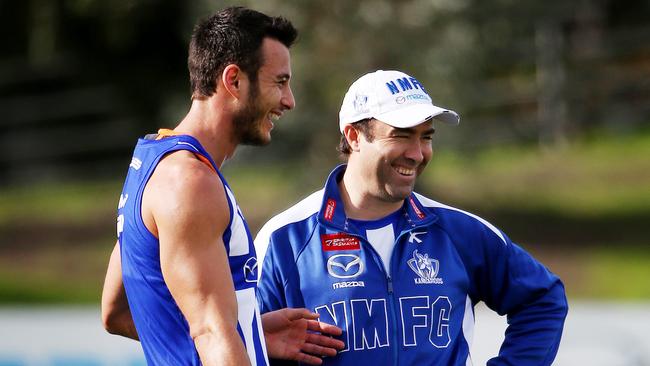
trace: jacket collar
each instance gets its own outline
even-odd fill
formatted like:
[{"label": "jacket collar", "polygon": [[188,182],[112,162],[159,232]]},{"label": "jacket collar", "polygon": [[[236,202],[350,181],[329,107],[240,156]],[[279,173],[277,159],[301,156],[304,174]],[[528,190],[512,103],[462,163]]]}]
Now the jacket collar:
[{"label": "jacket collar", "polygon": [[[329,226],[342,231],[349,231],[347,218],[338,185],[339,182],[343,177],[347,164],[341,164],[334,169],[329,175],[325,184],[322,203],[318,215],[318,222],[322,225]],[[407,220],[412,227],[427,225],[437,220],[437,217],[431,208],[423,206],[415,194],[411,193],[405,200],[402,209],[406,214]]]}]

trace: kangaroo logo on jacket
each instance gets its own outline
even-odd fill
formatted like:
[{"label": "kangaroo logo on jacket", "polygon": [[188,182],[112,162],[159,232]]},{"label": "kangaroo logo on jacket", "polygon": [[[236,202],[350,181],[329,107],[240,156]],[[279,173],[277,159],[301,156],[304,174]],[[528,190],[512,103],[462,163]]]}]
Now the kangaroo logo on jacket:
[{"label": "kangaroo logo on jacket", "polygon": [[437,277],[439,269],[439,260],[429,257],[428,253],[420,254],[416,248],[413,253],[413,257],[406,262],[412,270],[417,274],[419,278],[415,278],[414,280],[416,284],[443,284],[443,279]]}]

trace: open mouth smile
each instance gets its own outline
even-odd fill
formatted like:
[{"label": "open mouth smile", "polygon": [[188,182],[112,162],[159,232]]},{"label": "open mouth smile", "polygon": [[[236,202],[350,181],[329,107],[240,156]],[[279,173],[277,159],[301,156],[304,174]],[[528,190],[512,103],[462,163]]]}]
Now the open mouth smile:
[{"label": "open mouth smile", "polygon": [[416,170],[412,168],[398,167],[394,167],[395,171],[401,175],[406,176],[411,176],[415,175],[416,171]]}]

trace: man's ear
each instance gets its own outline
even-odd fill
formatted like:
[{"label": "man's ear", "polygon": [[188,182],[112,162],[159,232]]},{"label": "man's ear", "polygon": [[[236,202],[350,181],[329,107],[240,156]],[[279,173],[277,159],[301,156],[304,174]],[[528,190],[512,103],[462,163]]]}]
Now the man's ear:
[{"label": "man's ear", "polygon": [[242,94],[243,81],[247,79],[245,73],[237,65],[233,64],[228,64],[224,69],[221,76],[221,81],[223,85],[225,90],[235,99],[239,99]]},{"label": "man's ear", "polygon": [[359,151],[359,142],[362,137],[359,131],[351,124],[344,125],[343,133],[352,151]]}]

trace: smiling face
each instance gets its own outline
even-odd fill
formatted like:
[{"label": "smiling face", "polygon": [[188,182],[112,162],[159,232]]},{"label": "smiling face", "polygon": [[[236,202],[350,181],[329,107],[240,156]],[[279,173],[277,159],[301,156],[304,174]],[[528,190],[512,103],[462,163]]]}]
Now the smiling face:
[{"label": "smiling face", "polygon": [[273,121],[278,120],[285,111],[295,108],[295,101],[289,84],[291,73],[289,49],[280,42],[271,38],[265,38],[262,44],[260,52],[262,59],[262,64],[258,72],[256,82],[249,83],[249,90],[242,108],[236,112],[233,118],[235,129],[235,138],[240,144],[265,145],[271,141],[271,131],[274,125]]},{"label": "smiling face", "polygon": [[349,164],[354,164],[356,169],[360,170],[365,193],[369,197],[380,201],[392,203],[401,202],[409,196],[414,188],[416,179],[422,172],[431,158],[432,154],[432,137],[434,133],[431,120],[422,123],[412,128],[396,128],[377,120],[373,120],[371,125],[373,139],[362,135],[359,139],[358,149],[350,157]]}]

